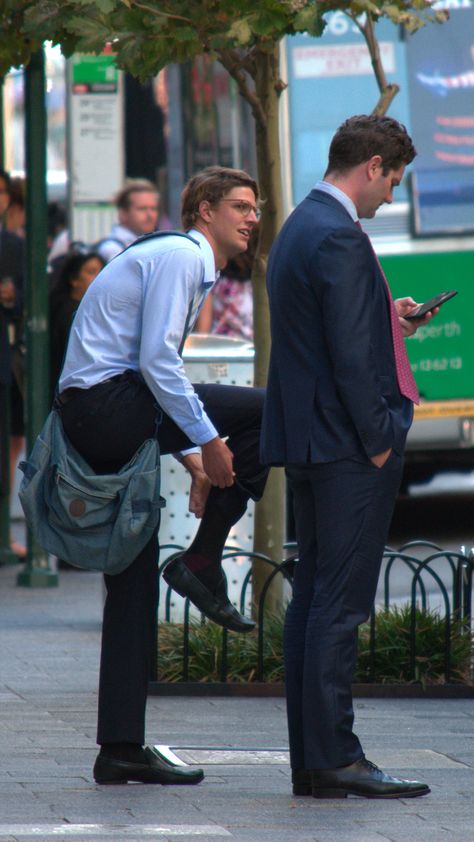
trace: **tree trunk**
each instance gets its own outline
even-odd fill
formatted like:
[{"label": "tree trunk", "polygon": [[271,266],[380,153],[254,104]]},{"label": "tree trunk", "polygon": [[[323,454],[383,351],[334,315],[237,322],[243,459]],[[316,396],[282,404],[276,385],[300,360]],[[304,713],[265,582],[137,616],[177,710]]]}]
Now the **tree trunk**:
[{"label": "tree trunk", "polygon": [[[260,237],[252,275],[254,306],[255,367],[255,386],[266,386],[271,339],[268,302],[265,279],[269,250],[282,224],[282,210],[283,206],[279,136],[279,98],[281,91],[281,83],[279,73],[279,45],[275,44],[270,52],[258,51],[256,58],[255,94],[265,116],[265,122],[261,119],[256,119],[256,136],[258,181],[264,206],[260,228]],[[254,550],[279,562],[282,558],[282,550],[285,534],[284,502],[285,490],[283,469],[272,469],[263,500],[256,506],[254,537]],[[263,586],[271,570],[265,562],[256,559],[253,564],[253,601],[255,608],[259,602]],[[276,576],[267,595],[265,606],[270,610],[276,610],[282,604],[282,580]]]}]

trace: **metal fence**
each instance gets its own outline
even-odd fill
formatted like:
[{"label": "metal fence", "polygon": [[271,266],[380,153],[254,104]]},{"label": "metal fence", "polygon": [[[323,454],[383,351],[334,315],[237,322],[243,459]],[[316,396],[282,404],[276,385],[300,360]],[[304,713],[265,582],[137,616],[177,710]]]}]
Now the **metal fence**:
[{"label": "metal fence", "polygon": [[[403,604],[409,606],[410,616],[408,641],[409,673],[408,681],[417,681],[417,648],[419,644],[419,624],[425,613],[434,612],[443,618],[442,679],[446,685],[453,681],[452,657],[453,629],[470,639],[471,635],[474,549],[456,551],[444,549],[429,541],[418,540],[405,544],[397,549],[389,547],[385,549],[376,601],[369,620],[368,628],[367,683],[377,681],[376,661],[378,654],[377,625],[377,613]],[[296,545],[288,544],[284,549],[287,558],[279,562],[262,555],[233,548],[226,550],[223,557],[226,561],[245,558],[251,563],[255,559],[261,559],[268,565],[269,573],[262,590],[257,609],[255,660],[252,681],[262,684],[268,681],[264,652],[266,631],[270,621],[267,602],[270,587],[275,577],[283,577],[286,593],[290,596],[294,571],[298,561]],[[178,681],[189,682],[190,635],[196,622],[203,626],[207,621],[202,617],[193,618],[189,600],[183,600],[182,615],[178,624],[180,635],[179,649],[180,667]],[[158,627],[158,633],[155,683],[160,686],[160,634],[166,625],[173,622],[173,609],[176,605],[176,594],[160,579],[161,622]],[[219,682],[225,684],[229,681],[228,658],[229,635],[225,629],[220,629]],[[244,578],[238,599],[233,599],[241,613],[249,615],[251,600],[251,565]],[[160,573],[173,554],[183,548],[169,545],[161,548],[163,559],[160,565]]]}]

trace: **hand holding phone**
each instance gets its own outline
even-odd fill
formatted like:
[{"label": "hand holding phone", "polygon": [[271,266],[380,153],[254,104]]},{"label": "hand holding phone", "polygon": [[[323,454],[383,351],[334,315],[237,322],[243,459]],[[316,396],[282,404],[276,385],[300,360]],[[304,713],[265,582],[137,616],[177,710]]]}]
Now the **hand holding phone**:
[{"label": "hand holding phone", "polygon": [[453,290],[444,292],[427,301],[422,304],[415,310],[403,317],[407,320],[412,320],[422,318],[429,312],[437,307],[441,306],[444,302],[455,296],[457,294],[457,290]]}]

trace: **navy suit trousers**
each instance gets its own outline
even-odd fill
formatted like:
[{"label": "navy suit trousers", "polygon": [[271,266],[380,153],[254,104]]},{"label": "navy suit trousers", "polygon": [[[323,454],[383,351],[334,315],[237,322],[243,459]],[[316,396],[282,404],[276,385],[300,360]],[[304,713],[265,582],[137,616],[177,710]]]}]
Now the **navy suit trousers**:
[{"label": "navy suit trousers", "polygon": [[295,769],[329,769],[351,764],[363,755],[361,745],[353,730],[352,680],[357,650],[357,628],[369,615],[374,600],[384,547],[402,474],[402,457],[393,451],[386,464],[380,469],[363,457],[321,464],[287,467],[287,475],[292,490],[299,557],[295,572],[292,599],[287,610],[284,637],[285,673],[291,766]]}]

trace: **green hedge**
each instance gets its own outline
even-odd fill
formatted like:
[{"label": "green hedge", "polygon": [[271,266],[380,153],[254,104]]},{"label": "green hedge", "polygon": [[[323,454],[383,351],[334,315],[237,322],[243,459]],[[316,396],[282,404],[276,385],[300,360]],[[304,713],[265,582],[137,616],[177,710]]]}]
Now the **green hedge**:
[{"label": "green hedge", "polygon": [[[435,612],[416,610],[416,646],[415,677],[411,674],[410,654],[411,612],[409,605],[378,612],[375,618],[375,655],[372,675],[369,650],[370,628],[367,623],[359,628],[359,651],[354,682],[404,683],[416,681],[424,685],[444,683],[446,619]],[[228,682],[246,683],[257,681],[258,639],[256,631],[245,634],[228,633],[226,652],[223,656],[223,630],[213,623],[192,622],[189,629],[187,682],[222,682],[223,657],[226,663]],[[159,625],[158,646],[158,681],[178,682],[183,680],[183,624],[163,623]],[[283,682],[283,614],[266,617],[265,621],[263,654],[265,682]],[[472,636],[459,621],[451,621],[451,681],[471,685]]]},{"label": "green hedge", "polygon": [[[413,677],[410,658],[411,610],[408,606],[394,607],[386,611],[381,611],[376,614],[375,654],[373,667],[374,679],[380,683],[406,683],[414,680],[424,685],[445,683],[445,674],[446,619],[435,612],[416,610],[416,644],[415,675]],[[472,636],[462,623],[451,619],[450,677],[453,683],[472,684]],[[369,626],[365,624],[359,629],[359,649],[355,681],[364,683],[370,680]]]}]

